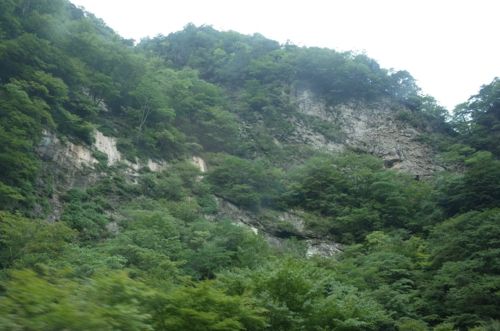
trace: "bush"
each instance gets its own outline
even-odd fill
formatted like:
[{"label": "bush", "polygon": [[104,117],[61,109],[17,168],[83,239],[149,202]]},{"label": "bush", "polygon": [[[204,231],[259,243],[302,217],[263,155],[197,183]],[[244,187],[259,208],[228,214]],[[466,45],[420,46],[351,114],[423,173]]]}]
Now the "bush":
[{"label": "bush", "polygon": [[258,209],[262,206],[270,206],[274,205],[282,187],[280,182],[281,174],[279,170],[259,161],[250,161],[233,156],[225,155],[215,155],[211,160],[211,169],[207,176],[207,180],[211,184],[213,192],[227,200],[248,209]]}]

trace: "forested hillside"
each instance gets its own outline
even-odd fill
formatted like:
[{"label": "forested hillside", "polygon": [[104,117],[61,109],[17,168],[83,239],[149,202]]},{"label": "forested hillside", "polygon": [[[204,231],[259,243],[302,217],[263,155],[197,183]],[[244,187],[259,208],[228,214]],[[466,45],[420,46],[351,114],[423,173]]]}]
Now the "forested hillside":
[{"label": "forested hillside", "polygon": [[386,70],[365,54],[281,44],[258,34],[252,36],[189,24],[181,31],[135,43],[119,36],[101,20],[65,0],[5,0],[0,2],[0,330],[496,330],[500,329],[500,79],[495,79],[450,114],[430,96],[423,95],[409,72]]}]

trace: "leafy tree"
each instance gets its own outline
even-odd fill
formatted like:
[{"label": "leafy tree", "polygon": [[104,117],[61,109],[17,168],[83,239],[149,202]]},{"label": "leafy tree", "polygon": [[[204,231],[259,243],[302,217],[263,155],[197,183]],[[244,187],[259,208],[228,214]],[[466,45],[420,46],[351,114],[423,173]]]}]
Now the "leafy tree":
[{"label": "leafy tree", "polygon": [[87,193],[77,190],[71,190],[65,198],[67,203],[61,216],[61,221],[67,224],[71,228],[77,231],[81,241],[89,241],[101,239],[107,235],[106,225],[108,224],[109,220],[104,214],[104,209],[97,202],[93,201]]},{"label": "leafy tree", "polygon": [[81,284],[56,277],[48,280],[46,276],[41,276],[30,270],[18,270],[11,272],[9,280],[3,282],[3,287],[7,289],[5,294],[0,299],[0,330],[11,330],[15,329],[32,330],[44,330],[69,328],[73,330],[87,330],[91,329],[112,330],[118,328],[122,330],[153,330],[150,323],[151,317],[140,303],[144,298],[147,288],[141,284],[128,278],[124,273],[117,273],[93,278],[90,283]]},{"label": "leafy tree", "polygon": [[[345,154],[334,157],[322,157],[312,158],[303,165],[291,173],[287,190],[282,197],[290,207],[299,207],[318,214],[323,217],[325,222],[329,222],[326,228],[334,234],[341,237],[344,241],[361,240],[370,231],[387,228],[405,228],[420,231],[429,223],[433,222],[433,218],[427,219],[432,213],[433,205],[428,199],[432,189],[424,183],[417,182],[410,178],[382,168],[381,161],[368,155]],[[415,218],[418,214],[423,218]]]},{"label": "leafy tree", "polygon": [[211,167],[212,167],[207,176],[208,182],[212,185],[214,192],[232,202],[247,208],[258,209],[261,205],[268,206],[273,203],[273,199],[277,198],[280,187],[279,179],[280,175],[279,170],[274,168],[266,168],[265,164],[259,161],[253,162],[233,156],[223,155],[218,155],[212,160]]},{"label": "leafy tree", "polygon": [[47,263],[51,259],[56,257],[65,249],[66,245],[75,239],[75,233],[69,228],[62,223],[55,223],[51,224],[41,220],[30,219],[17,215],[6,212],[0,212],[0,267],[4,269],[14,266],[33,266],[39,263]]},{"label": "leafy tree", "polygon": [[430,243],[433,249],[431,257],[432,267],[435,271],[432,281],[426,293],[428,297],[427,301],[432,303],[429,307],[429,313],[436,314],[442,318],[447,318],[462,327],[470,327],[487,318],[499,319],[496,308],[499,304],[497,294],[500,282],[497,260],[500,251],[498,245],[498,223],[500,214],[498,209],[491,209],[482,212],[472,211],[450,219],[439,225],[434,229]]},{"label": "leafy tree", "polygon": [[0,135],[2,143],[0,147],[0,200],[5,207],[16,206],[16,202],[24,200],[32,193],[32,185],[38,166],[34,153],[34,145],[40,139],[43,125],[49,125],[53,124],[52,118],[48,112],[48,106],[44,101],[36,98],[32,99],[23,88],[20,82],[15,81],[4,85],[0,88],[0,99],[2,100],[0,128]]},{"label": "leafy tree", "polygon": [[455,176],[448,179],[442,186],[440,203],[448,213],[451,216],[461,212],[466,212],[472,210],[478,210],[495,207],[499,206],[500,196],[500,161],[496,160],[490,152],[480,151],[465,159],[464,163],[466,168],[463,175]]},{"label": "leafy tree", "polygon": [[[394,330],[459,329],[486,330],[498,328],[498,202],[500,198],[498,147],[498,78],[456,109],[451,132],[446,110],[420,91],[408,71],[388,72],[364,54],[281,44],[261,36],[218,31],[208,26],[187,25],[183,31],[142,41],[139,46],[119,36],[101,20],[64,0],[5,0],[0,3],[0,301],[0,330]],[[421,181],[385,168],[379,159],[353,152],[326,156],[290,142],[289,136],[296,131],[294,122],[307,119],[297,110],[296,94],[305,88],[327,102],[327,112],[342,103],[385,101],[395,105],[396,117],[425,133],[420,140],[435,143],[450,171],[431,180]],[[38,149],[46,133],[92,148],[94,128],[117,139],[120,150],[128,160],[168,160],[165,171],[131,170],[126,163],[108,166],[103,161],[93,169],[51,169],[52,162],[38,156]],[[257,214],[268,228],[287,230],[277,219],[280,209],[297,209],[307,225],[303,237],[334,238],[344,243],[343,252],[332,258],[305,257],[305,243],[299,239],[285,241],[276,249],[261,236],[218,216],[215,195]],[[332,141],[343,140],[341,129],[309,118],[309,125]],[[53,223],[25,216],[42,214],[50,194],[62,216]],[[203,175],[188,162],[193,154],[207,157],[210,171]],[[67,179],[52,179],[56,174],[85,176],[90,170],[94,172],[84,186]]]},{"label": "leafy tree", "polygon": [[500,79],[496,78],[489,84],[483,86],[478,94],[470,98],[467,102],[460,105],[455,109],[452,122],[456,130],[461,134],[462,140],[478,150],[484,150],[489,151],[497,157],[500,156],[500,152],[497,142],[500,136]]},{"label": "leafy tree", "polygon": [[396,234],[389,234],[379,231],[375,231],[366,236],[365,242],[361,245],[354,245],[347,248],[335,268],[339,275],[339,280],[362,289],[368,290],[375,299],[382,304],[394,319],[409,318],[418,319],[421,306],[423,302],[419,288],[424,281],[421,269],[429,265],[429,255],[427,242],[421,238],[414,236],[406,239]]},{"label": "leafy tree", "polygon": [[217,272],[227,269],[238,268],[252,268],[263,262],[269,255],[269,248],[262,238],[257,237],[254,233],[223,220],[216,224],[211,224],[204,221],[199,221],[192,224],[184,235],[184,239],[189,249],[185,253],[186,264],[185,269],[197,278],[202,279],[207,279],[214,278]]},{"label": "leafy tree", "polygon": [[170,215],[156,211],[133,210],[129,211],[128,222],[124,223],[125,227],[115,238],[112,239],[102,248],[112,256],[119,256],[125,259],[127,266],[141,271],[153,277],[163,279],[169,279],[177,274],[176,270],[177,266],[173,261],[178,260],[182,257],[182,247],[179,236],[180,236],[176,221]]},{"label": "leafy tree", "polygon": [[246,289],[251,288],[257,297],[268,312],[269,320],[268,330],[300,330],[304,329],[319,330],[347,330],[351,329],[374,330],[390,326],[390,321],[381,307],[362,293],[351,287],[337,281],[332,273],[309,262],[287,259],[266,265],[252,272],[247,272],[241,279],[237,275],[225,274],[222,279],[223,284],[231,290],[241,291],[241,285]]},{"label": "leafy tree", "polygon": [[193,286],[178,287],[165,295],[159,296],[156,300],[156,312],[154,316],[155,326],[157,330],[224,330],[262,330],[266,323],[265,310],[258,306],[254,299],[246,296],[233,296],[225,294],[223,291],[214,287],[211,282],[205,281]]}]

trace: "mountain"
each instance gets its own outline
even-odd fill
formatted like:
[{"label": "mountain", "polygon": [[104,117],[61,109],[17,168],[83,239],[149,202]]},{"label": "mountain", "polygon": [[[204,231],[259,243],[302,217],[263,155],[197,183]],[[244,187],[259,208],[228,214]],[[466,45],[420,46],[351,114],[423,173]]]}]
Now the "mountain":
[{"label": "mountain", "polygon": [[422,94],[409,72],[385,70],[365,54],[279,44],[260,35],[247,35],[188,24],[182,31],[141,41],[138,45],[119,36],[100,19],[64,0],[6,0],[0,4],[0,330],[491,330],[498,328],[499,278],[500,164],[497,145],[499,84],[498,78],[454,110],[453,117],[431,97]]}]

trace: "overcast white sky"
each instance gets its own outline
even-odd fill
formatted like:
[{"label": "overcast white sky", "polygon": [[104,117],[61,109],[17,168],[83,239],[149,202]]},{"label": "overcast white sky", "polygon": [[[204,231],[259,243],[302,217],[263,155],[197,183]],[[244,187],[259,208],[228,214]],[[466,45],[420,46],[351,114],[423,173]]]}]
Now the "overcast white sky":
[{"label": "overcast white sky", "polygon": [[180,30],[189,22],[199,25],[207,24],[221,30],[233,30],[246,34],[260,33],[269,38],[283,42],[289,40],[297,45],[326,47],[338,50],[349,50],[362,51],[379,62],[383,67],[408,70],[417,80],[424,92],[433,96],[444,106],[450,109],[477,93],[481,85],[491,82],[494,77],[500,75],[500,1],[495,0],[285,0],[101,0],[71,0],[102,19],[112,28],[125,38],[132,38],[138,41],[143,37],[169,33]]}]

